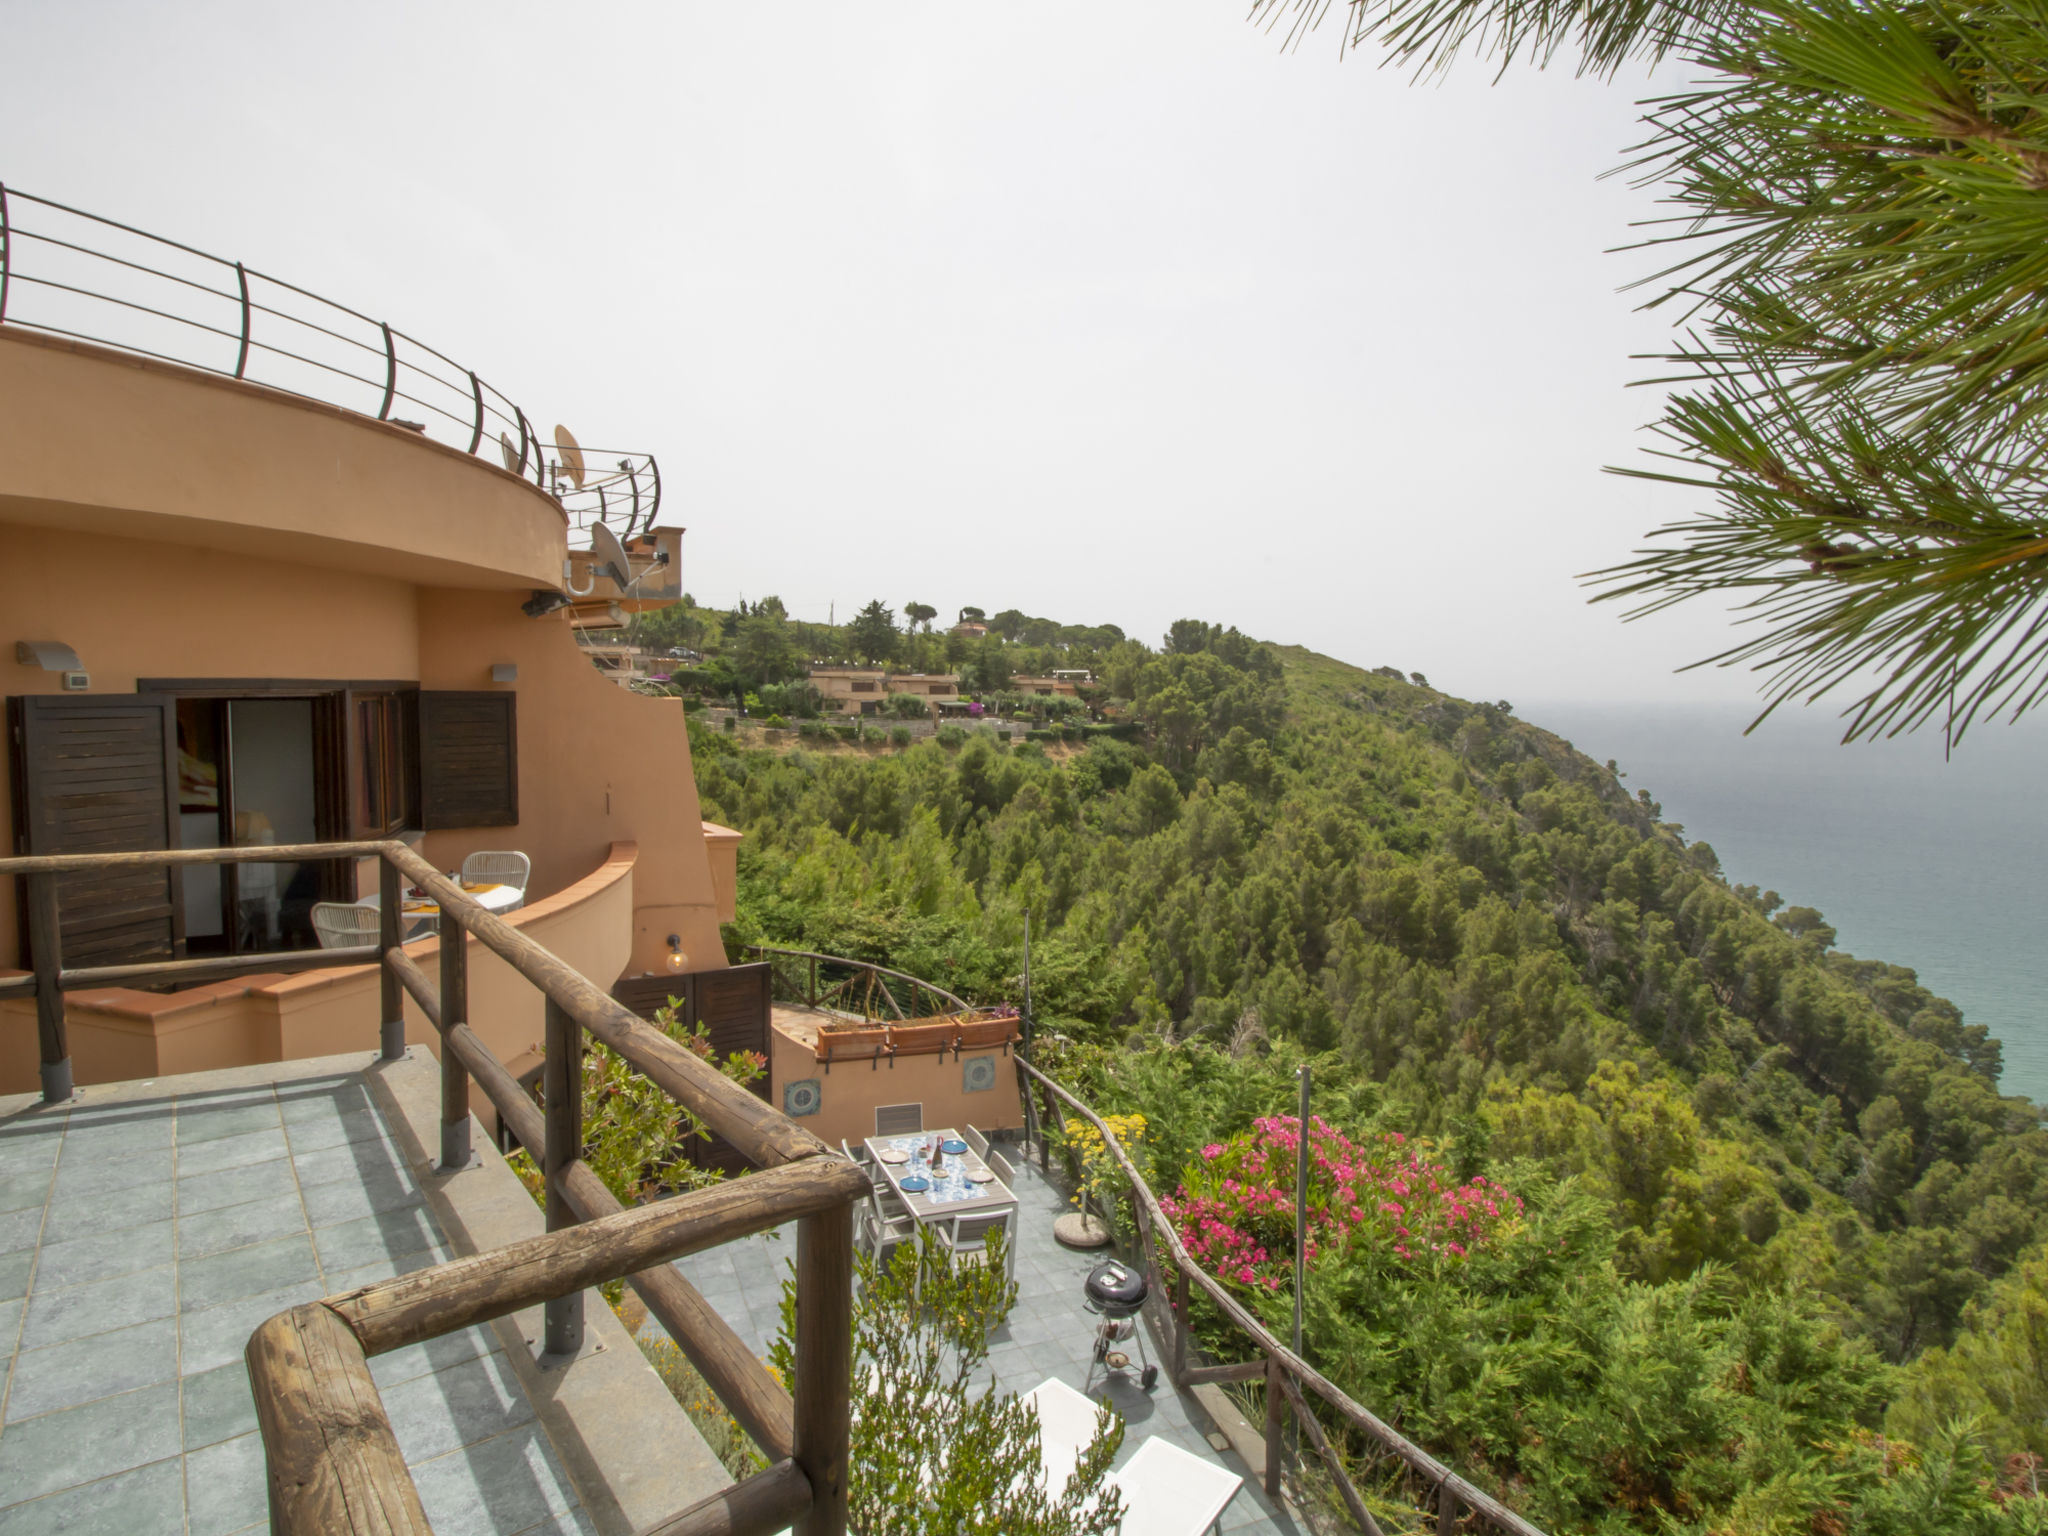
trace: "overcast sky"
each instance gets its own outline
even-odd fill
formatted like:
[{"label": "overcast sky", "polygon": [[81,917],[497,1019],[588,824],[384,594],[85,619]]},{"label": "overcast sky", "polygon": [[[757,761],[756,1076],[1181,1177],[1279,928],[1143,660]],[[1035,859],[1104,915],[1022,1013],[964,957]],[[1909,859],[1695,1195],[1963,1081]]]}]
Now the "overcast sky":
[{"label": "overcast sky", "polygon": [[1749,697],[1746,677],[1672,669],[1728,642],[1725,618],[1707,611],[1624,627],[1610,607],[1589,609],[1575,574],[1624,558],[1648,528],[1689,512],[1690,495],[1601,473],[1638,456],[1655,398],[1626,386],[1667,333],[1622,287],[1647,264],[1621,247],[1654,202],[1605,173],[1633,140],[1644,82],[1469,68],[1420,86],[1366,54],[1340,59],[1334,27],[1292,52],[1245,20],[1242,0],[1007,6],[251,5],[0,1],[9,61],[0,100],[0,179],[270,271],[392,322],[484,374],[543,424],[661,457],[669,520],[688,525],[686,582],[702,602],[777,593],[804,618],[868,600],[1004,607],[1156,637],[1174,617],[1200,616],[1369,665],[1396,663],[1466,697],[1705,700]]}]

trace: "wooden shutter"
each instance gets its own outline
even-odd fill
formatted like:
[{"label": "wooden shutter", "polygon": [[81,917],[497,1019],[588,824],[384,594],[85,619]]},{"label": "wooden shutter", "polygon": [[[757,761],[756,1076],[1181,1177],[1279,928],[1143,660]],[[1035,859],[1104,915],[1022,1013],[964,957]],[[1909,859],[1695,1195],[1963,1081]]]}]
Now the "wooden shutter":
[{"label": "wooden shutter", "polygon": [[[720,1059],[736,1051],[755,1051],[770,1065],[746,1087],[758,1097],[772,1104],[771,971],[765,962],[673,976],[624,978],[613,987],[613,998],[649,1020],[672,995],[679,1000],[679,1017],[690,1026],[702,1021],[707,1030],[712,1048]],[[715,1134],[708,1142],[693,1139],[687,1150],[694,1164],[728,1173],[744,1172],[753,1166],[727,1140]]]},{"label": "wooden shutter", "polygon": [[[16,848],[29,855],[157,850],[177,845],[171,799],[176,779],[174,706],[166,695],[30,696],[9,699]],[[126,868],[117,871],[70,873],[58,878],[63,960],[67,967],[174,959],[182,952],[182,912],[177,881],[168,869]]]},{"label": "wooden shutter", "polygon": [[519,821],[515,693],[507,691],[423,691],[419,694],[421,825],[426,830],[514,825]]}]

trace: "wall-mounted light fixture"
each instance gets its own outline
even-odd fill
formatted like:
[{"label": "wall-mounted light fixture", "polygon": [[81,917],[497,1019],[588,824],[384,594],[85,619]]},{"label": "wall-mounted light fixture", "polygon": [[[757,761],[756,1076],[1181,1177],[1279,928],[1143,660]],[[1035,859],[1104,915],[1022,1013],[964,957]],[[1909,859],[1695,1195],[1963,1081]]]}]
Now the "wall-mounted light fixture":
[{"label": "wall-mounted light fixture", "polygon": [[24,641],[16,641],[15,652],[17,663],[56,672],[83,671],[83,663],[74,649],[69,645],[55,641]]},{"label": "wall-mounted light fixture", "polygon": [[518,675],[518,668],[516,664],[508,663],[498,663],[492,665],[490,669],[491,680],[495,683],[509,683],[516,682]]},{"label": "wall-mounted light fixture", "polygon": [[667,969],[673,974],[681,974],[687,970],[688,958],[681,948],[680,938],[678,934],[669,934],[666,939],[669,950],[666,960]]}]

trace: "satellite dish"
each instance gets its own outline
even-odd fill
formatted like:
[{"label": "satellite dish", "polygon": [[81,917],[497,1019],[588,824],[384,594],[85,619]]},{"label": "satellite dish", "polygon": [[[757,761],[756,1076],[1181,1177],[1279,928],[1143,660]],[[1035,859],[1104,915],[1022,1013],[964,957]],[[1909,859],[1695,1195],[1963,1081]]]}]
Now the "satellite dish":
[{"label": "satellite dish", "polygon": [[592,548],[597,572],[609,578],[622,592],[629,589],[634,583],[629,560],[619,540],[603,522],[591,524]]},{"label": "satellite dish", "polygon": [[567,427],[558,423],[554,429],[554,439],[561,457],[561,465],[577,489],[582,489],[585,481],[585,467],[582,452],[574,436]]},{"label": "satellite dish", "polygon": [[515,451],[513,443],[507,435],[501,432],[500,437],[501,454],[507,470],[514,473],[520,473],[521,456]]}]

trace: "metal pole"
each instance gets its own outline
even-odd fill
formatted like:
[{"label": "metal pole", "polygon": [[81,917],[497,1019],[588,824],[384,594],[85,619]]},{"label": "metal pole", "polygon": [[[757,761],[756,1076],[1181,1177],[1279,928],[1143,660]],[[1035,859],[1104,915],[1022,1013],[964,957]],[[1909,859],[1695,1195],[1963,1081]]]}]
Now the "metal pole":
[{"label": "metal pole", "polygon": [[440,1052],[442,1093],[441,1172],[451,1172],[468,1166],[471,1160],[469,1096],[469,1077],[447,1040],[458,1025],[467,1024],[467,990],[465,934],[444,904],[439,916],[441,1028],[443,1036]]},{"label": "metal pole", "polygon": [[1292,1341],[1296,1357],[1303,1356],[1303,1294],[1306,1241],[1306,1210],[1309,1157],[1311,1070],[1306,1064],[1299,1069],[1299,1111],[1300,1131],[1298,1149],[1295,1212],[1296,1221],[1293,1326]]},{"label": "metal pole", "polygon": [[[405,1027],[403,1011],[403,990],[397,974],[386,959],[380,956],[381,1000],[380,1050],[384,1060],[401,1058],[405,1052]],[[379,943],[385,957],[393,949],[402,947],[402,883],[396,865],[379,858]]]},{"label": "metal pole", "polygon": [[[558,1185],[562,1171],[581,1154],[582,1137],[581,1025],[551,998],[546,1005],[544,1072],[545,1140],[542,1158],[545,1186],[546,1230],[553,1232],[575,1225],[578,1217]],[[583,1291],[544,1303],[544,1350],[548,1355],[571,1357],[581,1352],[584,1334]]]},{"label": "metal pole", "polygon": [[1029,1045],[1031,1030],[1031,916],[1028,909],[1024,915],[1023,946],[1023,991],[1022,1030],[1026,1044]]},{"label": "metal pole", "polygon": [[30,961],[35,977],[43,1102],[50,1104],[64,1102],[73,1095],[73,1074],[66,1035],[64,1003],[59,981],[62,964],[59,899],[56,874],[37,874],[28,876]]}]

